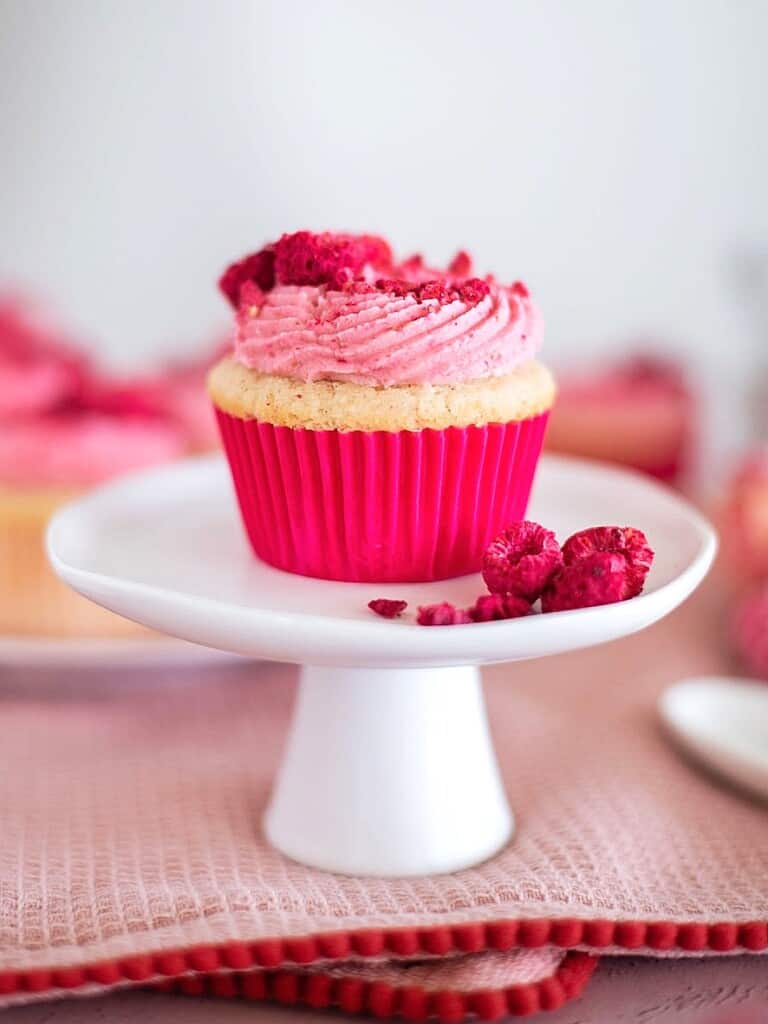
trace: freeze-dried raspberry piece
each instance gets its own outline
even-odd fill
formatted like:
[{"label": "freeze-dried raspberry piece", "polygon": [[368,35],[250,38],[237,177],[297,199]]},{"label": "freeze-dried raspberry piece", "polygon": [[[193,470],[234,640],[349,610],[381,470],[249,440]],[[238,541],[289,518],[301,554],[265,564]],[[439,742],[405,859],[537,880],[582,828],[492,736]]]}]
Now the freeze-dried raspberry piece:
[{"label": "freeze-dried raspberry piece", "polygon": [[629,568],[627,560],[622,554],[600,551],[585,556],[572,564],[564,566],[553,579],[542,595],[542,611],[547,612],[561,611],[620,602],[626,598],[626,585]]},{"label": "freeze-dried raspberry piece", "polygon": [[734,615],[731,630],[734,646],[739,659],[750,674],[768,681],[768,584],[754,592],[748,595],[738,606]]},{"label": "freeze-dried raspberry piece", "polygon": [[480,596],[468,611],[473,622],[481,622],[510,619],[527,616],[531,611],[531,604],[523,598],[510,594],[499,594],[495,593]]},{"label": "freeze-dried raspberry piece", "polygon": [[246,282],[251,282],[255,284],[263,291],[269,291],[275,284],[275,253],[273,247],[269,246],[257,252],[249,255],[229,266],[220,277],[218,284],[221,291],[229,301],[234,308],[238,307],[241,289]]},{"label": "freeze-dried raspberry piece", "polygon": [[489,294],[491,286],[485,281],[475,278],[453,285],[447,279],[437,278],[414,282],[398,278],[379,278],[375,283],[377,289],[400,298],[410,296],[419,302],[434,300],[443,305],[460,300],[468,305],[475,305]]},{"label": "freeze-dried raspberry piece", "polygon": [[406,600],[400,600],[381,598],[369,601],[368,608],[376,614],[385,618],[392,618],[400,616],[407,606]]},{"label": "freeze-dried raspberry piece", "polygon": [[393,266],[393,253],[390,245],[382,236],[366,235],[350,236],[363,250],[364,261],[374,267],[379,268],[389,268]]},{"label": "freeze-dried raspberry piece", "polygon": [[413,294],[418,286],[401,279],[379,278],[375,283],[375,288],[379,291],[386,292],[397,297],[403,297]]},{"label": "freeze-dried raspberry piece", "polygon": [[464,282],[459,287],[459,293],[462,301],[470,305],[475,305],[480,302],[490,294],[490,285],[485,281],[478,278],[471,278]]},{"label": "freeze-dried raspberry piece", "polygon": [[371,294],[378,291],[374,284],[358,278],[345,283],[340,290],[346,294],[357,295]]},{"label": "freeze-dried raspberry piece", "polygon": [[339,288],[360,274],[364,261],[362,254],[344,237],[328,233],[314,234],[305,230],[291,234],[283,235],[276,244],[276,257],[275,268],[278,281],[285,285],[327,285],[333,288]]},{"label": "freeze-dried raspberry piece", "polygon": [[554,533],[533,522],[523,521],[511,525],[486,548],[482,566],[483,579],[491,593],[513,594],[532,603],[540,596],[554,574],[562,565],[562,553]]},{"label": "freeze-dried raspberry piece", "polygon": [[458,277],[469,277],[472,271],[472,260],[470,254],[461,249],[454,257],[448,267],[448,274]]},{"label": "freeze-dried raspberry piece", "polygon": [[417,301],[435,300],[442,304],[452,302],[459,298],[459,291],[442,279],[430,279],[425,281],[413,282],[398,278],[380,278],[375,283],[377,289],[399,298],[411,296]]},{"label": "freeze-dried raspberry piece", "polygon": [[282,236],[275,246],[275,271],[277,279],[283,285],[325,285],[333,289],[341,289],[350,281],[360,276],[367,265],[381,270],[391,269],[392,255],[388,244],[384,239],[370,235],[355,236],[344,234],[323,233],[315,234],[306,230]]},{"label": "freeze-dried raspberry piece", "polygon": [[239,306],[243,286],[248,282],[257,285],[261,291],[271,291],[276,282],[289,285],[327,285],[338,289],[359,277],[367,265],[382,271],[392,269],[392,253],[388,243],[377,235],[317,234],[305,231],[282,235],[279,241],[228,266],[219,279],[219,288],[235,308]]},{"label": "freeze-dried raspberry piece", "polygon": [[429,280],[415,287],[415,294],[419,301],[434,299],[442,304],[446,304],[455,300],[458,294],[455,289],[448,286],[444,281],[438,280]]},{"label": "freeze-dried raspberry piece", "polygon": [[569,566],[596,552],[605,552],[619,554],[625,558],[627,563],[626,587],[622,599],[634,597],[642,591],[648,573],[653,562],[654,554],[643,532],[631,527],[603,526],[583,530],[573,535],[563,544],[562,551],[565,565]]},{"label": "freeze-dried raspberry piece", "polygon": [[444,602],[431,605],[418,607],[417,624],[424,626],[440,626],[469,623],[471,619],[467,610],[457,608],[448,602]]},{"label": "freeze-dried raspberry piece", "polygon": [[425,267],[425,261],[423,255],[419,253],[415,253],[401,262],[395,269],[397,273],[402,279],[406,279],[423,271]]}]

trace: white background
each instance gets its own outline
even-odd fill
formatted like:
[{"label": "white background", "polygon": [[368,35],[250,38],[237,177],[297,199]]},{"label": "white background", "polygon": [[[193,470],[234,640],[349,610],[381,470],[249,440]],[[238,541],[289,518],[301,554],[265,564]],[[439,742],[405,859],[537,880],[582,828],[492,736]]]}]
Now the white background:
[{"label": "white background", "polygon": [[227,315],[212,283],[225,262],[288,230],[306,227],[372,230],[388,234],[401,252],[420,249],[440,261],[462,245],[476,253],[478,270],[525,278],[545,312],[548,360],[558,366],[626,348],[633,338],[651,336],[662,346],[691,357],[730,441],[745,431],[741,393],[768,341],[744,306],[734,268],[742,248],[768,246],[768,1],[758,0],[487,0],[460,3],[285,0],[0,0],[0,282],[32,285],[114,365],[135,366],[204,342]]}]

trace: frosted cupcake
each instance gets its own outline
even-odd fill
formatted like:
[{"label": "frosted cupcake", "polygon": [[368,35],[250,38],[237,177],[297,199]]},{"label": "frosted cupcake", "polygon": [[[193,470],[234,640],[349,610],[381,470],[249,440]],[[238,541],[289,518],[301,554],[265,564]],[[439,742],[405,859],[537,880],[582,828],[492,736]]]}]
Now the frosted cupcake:
[{"label": "frosted cupcake", "polygon": [[560,386],[558,402],[548,427],[547,446],[551,450],[615,463],[637,469],[668,483],[681,486],[688,481],[696,445],[696,399],[682,369],[672,361],[651,355],[637,355],[608,365],[601,365],[592,372],[558,377]]},{"label": "frosted cupcake", "polygon": [[208,379],[248,536],[258,557],[280,569],[321,578],[364,582],[427,581],[478,571],[484,547],[505,525],[524,516],[555,388],[550,372],[535,359],[541,343],[541,320],[522,282],[507,286],[473,276],[470,258],[461,252],[445,272],[430,269],[419,256],[396,264],[386,241],[372,237],[298,232],[230,266],[219,282],[236,311],[232,353],[214,368]]},{"label": "frosted cupcake", "polygon": [[163,418],[179,430],[184,437],[186,451],[191,454],[205,453],[220,447],[220,436],[214,412],[206,392],[205,381],[209,370],[230,348],[218,338],[215,346],[207,348],[200,356],[171,362],[154,371],[130,378],[119,379],[110,383],[111,394],[115,397],[123,394],[125,410],[150,412],[157,418]]},{"label": "frosted cupcake", "polygon": [[63,502],[117,474],[157,463],[183,454],[187,445],[180,429],[155,411],[152,397],[136,388],[113,384],[95,375],[85,359],[64,344],[47,328],[17,303],[1,302],[0,307],[0,573],[0,633],[52,637],[115,636],[139,633],[142,628],[81,598],[57,579],[46,559],[43,536],[50,516]]}]

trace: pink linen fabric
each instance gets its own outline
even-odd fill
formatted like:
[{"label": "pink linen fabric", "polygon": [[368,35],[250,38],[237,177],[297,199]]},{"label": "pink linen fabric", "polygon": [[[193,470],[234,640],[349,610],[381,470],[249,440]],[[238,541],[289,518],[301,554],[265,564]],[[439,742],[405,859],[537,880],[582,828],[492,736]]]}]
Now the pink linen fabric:
[{"label": "pink linen fabric", "polygon": [[[662,687],[684,676],[723,671],[718,630],[720,611],[716,588],[709,588],[666,622],[636,637],[599,649],[537,663],[495,667],[486,674],[491,722],[518,828],[513,844],[485,865],[450,876],[402,880],[348,878],[318,872],[290,861],[267,846],[259,825],[286,726],[295,674],[291,667],[244,665],[120,686],[99,678],[91,693],[76,692],[83,680],[50,674],[47,695],[31,687],[31,679],[6,673],[0,699],[0,985],[9,972],[67,969],[133,956],[232,943],[375,929],[434,928],[503,921],[563,923],[561,944],[589,948],[589,932],[579,921],[619,922],[612,934],[620,946],[625,923],[664,922],[732,926],[768,920],[768,816],[765,809],[694,770],[669,746],[657,723],[653,704]],[[556,971],[564,953],[549,946],[523,954],[453,957],[453,966],[424,964],[425,978],[460,969],[460,986],[472,990],[468,972],[501,970],[505,986]]]}]

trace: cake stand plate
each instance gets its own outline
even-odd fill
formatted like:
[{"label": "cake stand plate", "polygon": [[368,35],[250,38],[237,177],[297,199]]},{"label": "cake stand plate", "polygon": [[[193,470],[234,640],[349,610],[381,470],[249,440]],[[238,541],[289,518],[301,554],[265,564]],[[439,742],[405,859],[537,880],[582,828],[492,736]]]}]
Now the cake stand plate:
[{"label": "cake stand plate", "polygon": [[241,526],[227,466],[221,456],[182,462],[113,482],[55,514],[48,531],[48,554],[57,573],[77,591],[115,612],[171,635],[243,655],[303,664],[297,707],[264,825],[268,838],[281,852],[312,866],[343,873],[400,876],[452,871],[472,866],[497,852],[513,835],[513,823],[488,731],[477,665],[560,653],[616,639],[651,625],[678,606],[702,580],[712,562],[717,542],[709,524],[678,496],[641,476],[579,460],[543,457],[529,515],[556,531],[560,538],[592,524],[631,524],[645,530],[657,556],[643,596],[620,604],[506,621],[438,628],[418,627],[412,619],[385,621],[369,613],[366,602],[381,595],[406,599],[410,607],[443,600],[467,606],[485,589],[477,575],[424,584],[350,584],[309,579],[274,570],[251,555]]}]

